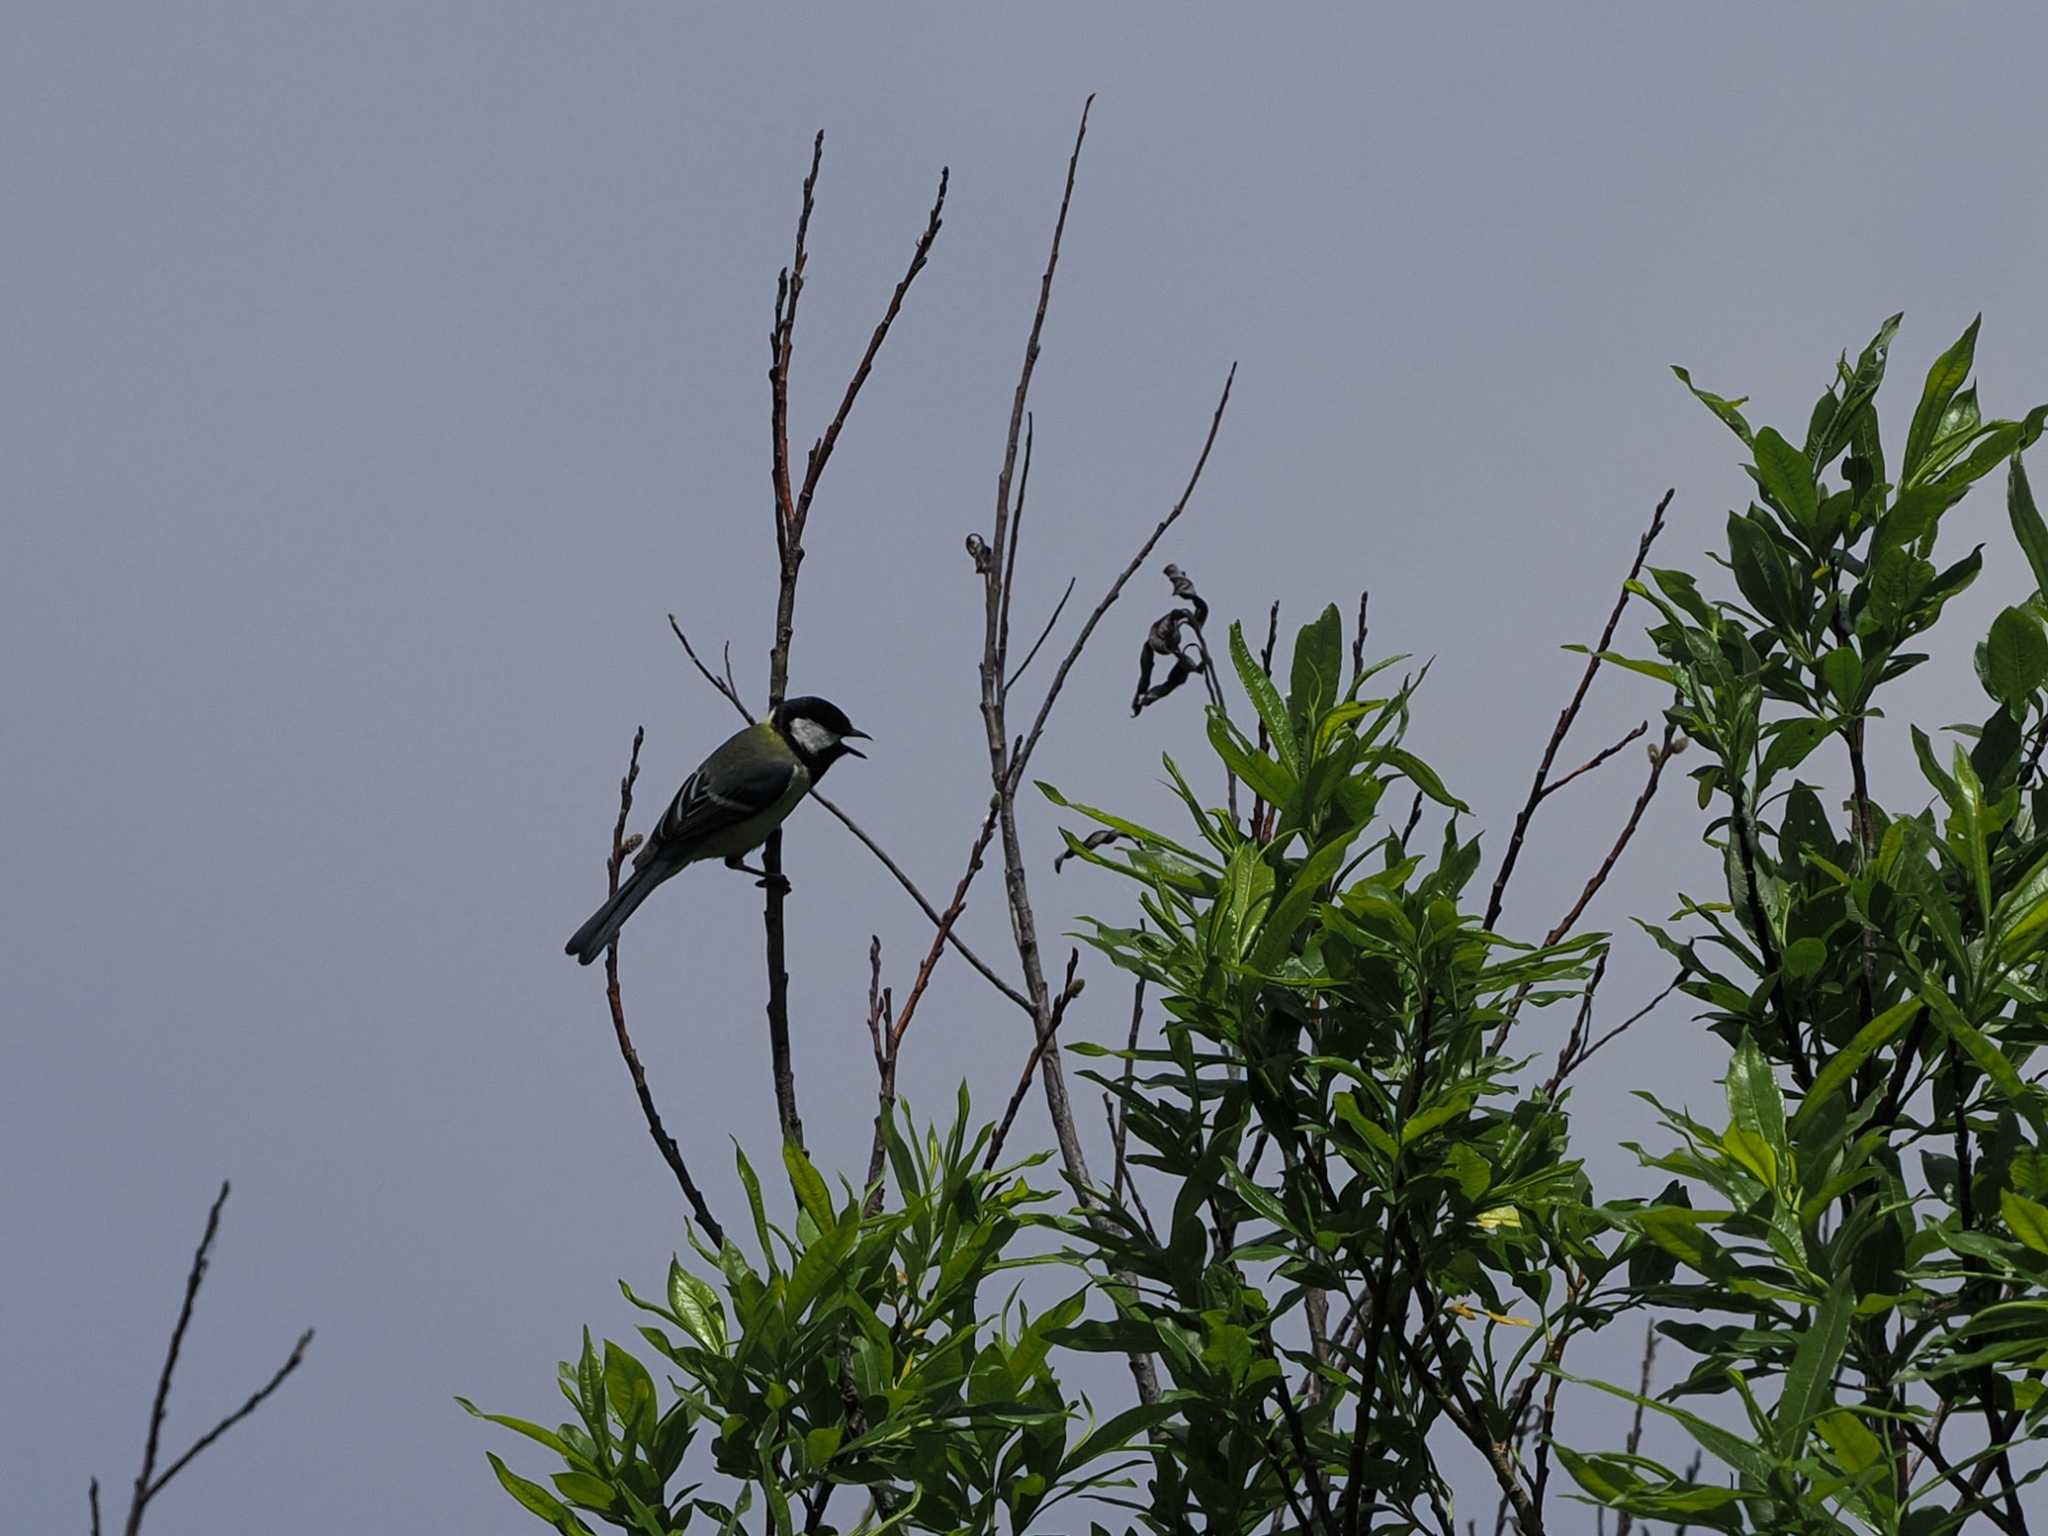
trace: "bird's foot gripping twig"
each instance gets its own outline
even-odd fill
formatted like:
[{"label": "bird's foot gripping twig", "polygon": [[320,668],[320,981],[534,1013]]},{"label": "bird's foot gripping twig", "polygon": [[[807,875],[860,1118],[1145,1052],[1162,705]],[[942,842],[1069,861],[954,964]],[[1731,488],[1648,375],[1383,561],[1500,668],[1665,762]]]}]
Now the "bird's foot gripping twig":
[{"label": "bird's foot gripping twig", "polygon": [[764,890],[772,890],[786,896],[792,889],[790,882],[782,874],[747,865],[741,855],[731,855],[723,861],[728,869],[758,877],[756,884]]}]

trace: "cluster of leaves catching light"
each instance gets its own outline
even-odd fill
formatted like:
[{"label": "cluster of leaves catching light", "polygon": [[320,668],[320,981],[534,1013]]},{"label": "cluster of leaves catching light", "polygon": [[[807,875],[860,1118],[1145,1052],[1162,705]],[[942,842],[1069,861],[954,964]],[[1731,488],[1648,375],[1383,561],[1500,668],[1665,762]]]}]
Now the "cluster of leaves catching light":
[{"label": "cluster of leaves catching light", "polygon": [[[520,1504],[568,1536],[590,1532],[590,1520],[646,1536],[688,1531],[803,1530],[990,1532],[1022,1528],[1066,1498],[1117,1477],[1126,1445],[1159,1411],[1133,1410],[1099,1424],[1062,1391],[1049,1358],[1053,1340],[1083,1312],[1085,1289],[1034,1317],[1013,1297],[987,1318],[985,1289],[999,1273],[1039,1261],[1012,1252],[1019,1234],[1042,1219],[1047,1196],[1022,1177],[1042,1156],[992,1170],[978,1167],[990,1130],[973,1135],[965,1091],[950,1132],[914,1137],[899,1115],[886,1130],[897,1195],[892,1205],[844,1186],[836,1204],[825,1179],[793,1144],[783,1157],[796,1209],[793,1233],[769,1222],[759,1180],[741,1151],[737,1168],[751,1205],[759,1267],[729,1238],[718,1252],[699,1246],[716,1283],[673,1261],[663,1301],[649,1301],[622,1284],[627,1300],[656,1319],[639,1333],[672,1383],[667,1407],[642,1356],[609,1339],[599,1352],[586,1330],[580,1359],[560,1365],[561,1387],[577,1418],[553,1429],[505,1415],[480,1415],[546,1447],[565,1464],[544,1487],[490,1457],[501,1484]],[[727,1503],[709,1496],[702,1482],[670,1487],[698,1439],[708,1440],[710,1466],[736,1489]],[[826,1523],[832,1498],[847,1488],[836,1523]]]}]

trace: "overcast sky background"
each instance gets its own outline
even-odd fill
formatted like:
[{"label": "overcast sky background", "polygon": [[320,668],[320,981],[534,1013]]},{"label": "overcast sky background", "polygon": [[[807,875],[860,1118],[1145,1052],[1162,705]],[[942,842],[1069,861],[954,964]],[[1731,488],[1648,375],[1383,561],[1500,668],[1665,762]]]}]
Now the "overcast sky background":
[{"label": "overcast sky background", "polygon": [[[153,1532],[533,1529],[490,1480],[483,1449],[539,1463],[450,1401],[554,1419],[553,1367],[585,1323],[624,1335],[618,1277],[655,1287],[680,1236],[678,1202],[611,1045],[598,974],[563,959],[561,941],[595,903],[628,740],[646,724],[644,802],[656,805],[733,723],[667,633],[671,610],[760,697],[772,601],[765,337],[813,130],[828,131],[798,347],[793,436],[821,429],[950,164],[947,223],[832,464],[810,526],[793,683],[838,700],[878,741],[831,788],[936,896],[951,888],[987,794],[974,696],[979,594],[960,541],[988,523],[1004,422],[1077,112],[1099,91],[1034,398],[1038,429],[1018,626],[1032,632],[1071,574],[1084,612],[1180,489],[1231,360],[1239,386],[1196,505],[1098,633],[1033,769],[1081,798],[1171,821],[1158,754],[1203,760],[1196,694],[1129,721],[1132,657],[1176,559],[1224,617],[1302,619],[1372,589],[1373,649],[1437,657],[1412,739],[1480,813],[1493,863],[1552,720],[1658,493],[1679,488],[1660,560],[1692,564],[1744,491],[1732,438],[1669,377],[1668,363],[1798,429],[1835,356],[1905,308],[1891,394],[1896,433],[1931,357],[1980,309],[1986,411],[2013,416],[2048,395],[2037,7],[1648,7],[1027,10],[274,3],[21,7],[0,56],[0,180],[7,212],[0,305],[0,778],[0,1168],[0,1472],[11,1530],[82,1529],[86,1478],[130,1479],[185,1264],[217,1181],[237,1185],[171,1407],[176,1446],[241,1399],[309,1323],[320,1331],[305,1371],[162,1498]],[[627,1005],[656,1092],[716,1207],[738,1206],[729,1137],[775,1160],[756,891],[705,869],[662,891],[627,932]],[[791,824],[793,1013],[802,1107],[818,1161],[851,1170],[865,1158],[873,1079],[862,1015],[870,931],[900,993],[928,930],[875,861],[814,807]],[[1630,1084],[1718,1113],[1720,1050],[1673,1007],[1601,1058],[1576,1099],[1580,1142],[1606,1195],[1650,1187],[1617,1141],[1653,1133]],[[941,1113],[961,1076],[995,1110],[1029,1046],[1022,1020],[949,961],[905,1048],[909,1097]],[[1547,928],[1610,840],[1643,774],[1635,750],[1546,809],[1507,916],[1514,932]],[[1953,513],[1953,548],[1988,540],[1987,572],[1911,695],[1928,725],[1982,716],[1966,645],[2022,585],[1995,489]],[[1715,878],[1681,779],[1590,918],[1613,928]],[[1053,821],[1033,805],[1028,830],[1045,928],[1128,911],[1126,892],[1083,869],[1052,878]],[[1660,707],[1649,683],[1618,675],[1598,688],[1572,762]],[[1665,977],[1645,944],[1624,937],[1600,1018],[1631,1012]],[[1119,1032],[1126,993],[1093,958],[1071,1033]],[[995,883],[987,876],[965,926],[986,955],[1007,953]],[[1880,731],[1879,794],[1914,794],[1896,731]],[[1014,1145],[1048,1141],[1035,1095]],[[1527,1046],[1553,1051],[1565,1020],[1541,1017]],[[1604,1409],[1582,1440],[1619,1441]]]}]

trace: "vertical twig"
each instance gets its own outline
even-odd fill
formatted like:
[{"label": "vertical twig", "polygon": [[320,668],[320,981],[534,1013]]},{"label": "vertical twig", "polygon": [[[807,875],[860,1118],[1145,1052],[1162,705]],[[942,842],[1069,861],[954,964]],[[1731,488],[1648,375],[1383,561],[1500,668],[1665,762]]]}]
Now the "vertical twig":
[{"label": "vertical twig", "polygon": [[[942,169],[935,199],[905,275],[896,286],[826,430],[809,451],[801,487],[793,489],[788,435],[790,375],[797,313],[807,260],[807,241],[824,141],[822,130],[815,136],[810,170],[804,181],[793,260],[779,277],[770,342],[771,466],[778,559],[778,590],[775,629],[770,653],[769,702],[771,716],[786,696],[798,580],[804,555],[803,537],[815,492],[846,422],[912,283],[923,269],[940,228],[950,173]],[[780,829],[771,835],[763,848],[764,924],[768,994],[766,1009],[778,1118],[785,1142],[804,1143],[789,1036],[785,905],[789,888],[782,866]]]},{"label": "vertical twig", "polygon": [[[677,1181],[700,1226],[714,1246],[723,1246],[724,1233],[691,1175],[674,1138],[667,1131],[651,1093],[642,1064],[626,1023],[620,981],[616,935],[606,954],[606,994],[615,1037],[654,1142]],[[627,771],[620,782],[620,806],[607,863],[609,896],[616,896],[627,848],[625,831],[632,804],[645,728],[636,728]]]},{"label": "vertical twig", "polygon": [[[1646,1325],[1637,1401],[1626,1443],[1626,1453],[1631,1457],[1638,1453],[1644,1425],[1644,1400],[1649,1396],[1653,1380],[1653,1371],[1657,1341],[1656,1327],[1653,1322]],[[1633,1527],[1634,1518],[1631,1512],[1623,1511],[1618,1515],[1615,1536],[1628,1536]]]}]

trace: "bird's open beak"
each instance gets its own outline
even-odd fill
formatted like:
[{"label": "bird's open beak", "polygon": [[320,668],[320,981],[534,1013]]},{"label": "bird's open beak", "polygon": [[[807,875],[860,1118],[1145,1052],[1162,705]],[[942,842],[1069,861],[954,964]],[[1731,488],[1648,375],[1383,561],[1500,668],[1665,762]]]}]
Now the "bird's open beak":
[{"label": "bird's open beak", "polygon": [[847,731],[841,740],[841,746],[846,753],[866,760],[866,754],[846,743],[852,739],[871,740],[869,733],[856,729]]}]

